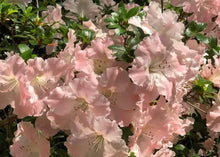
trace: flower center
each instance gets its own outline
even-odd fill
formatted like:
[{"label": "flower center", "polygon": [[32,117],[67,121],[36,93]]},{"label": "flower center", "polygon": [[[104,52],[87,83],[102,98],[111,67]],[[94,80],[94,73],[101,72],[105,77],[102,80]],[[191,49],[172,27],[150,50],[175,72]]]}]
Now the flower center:
[{"label": "flower center", "polygon": [[36,86],[37,87],[41,90],[41,91],[46,92],[48,91],[48,87],[46,87],[46,81],[44,77],[42,76],[37,76],[34,81],[34,83]]},{"label": "flower center", "polygon": [[108,60],[106,59],[93,59],[94,72],[99,75],[101,75],[107,67],[108,65]]},{"label": "flower center", "polygon": [[80,109],[84,112],[86,112],[88,110],[89,106],[89,104],[82,98],[77,98],[76,100],[77,104],[78,105],[74,106],[74,110],[76,111]]},{"label": "flower center", "polygon": [[94,135],[90,137],[88,143],[89,141],[89,147],[90,145],[89,149],[91,150],[95,150],[95,152],[97,152],[101,149],[103,148],[104,144],[104,139],[102,135]]},{"label": "flower center", "polygon": [[108,89],[104,88],[103,88],[101,92],[109,101],[111,106],[112,106],[116,105],[117,99],[117,93],[116,93],[114,88],[106,88]]},{"label": "flower center", "polygon": [[18,84],[18,80],[13,76],[1,76],[0,88],[0,92],[4,92],[2,93],[6,92],[9,92],[13,90]]},{"label": "flower center", "polygon": [[166,58],[158,58],[154,60],[153,60],[149,67],[149,72],[152,73],[156,73],[163,72],[163,70],[170,67],[170,66],[167,62]]}]

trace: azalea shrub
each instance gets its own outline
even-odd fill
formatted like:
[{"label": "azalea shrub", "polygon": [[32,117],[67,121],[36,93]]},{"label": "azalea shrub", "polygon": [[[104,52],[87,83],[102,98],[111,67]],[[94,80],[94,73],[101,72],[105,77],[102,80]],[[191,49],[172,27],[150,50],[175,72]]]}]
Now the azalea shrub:
[{"label": "azalea shrub", "polygon": [[220,0],[214,0],[83,0],[38,0],[0,0],[0,156],[5,157],[134,157],[216,157],[220,155],[220,57]]}]

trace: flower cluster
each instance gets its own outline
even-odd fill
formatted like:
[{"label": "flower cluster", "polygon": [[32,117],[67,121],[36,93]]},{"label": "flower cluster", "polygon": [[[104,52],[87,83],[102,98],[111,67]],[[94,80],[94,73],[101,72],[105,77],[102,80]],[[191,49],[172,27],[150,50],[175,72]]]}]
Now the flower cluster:
[{"label": "flower cluster", "polygon": [[[13,110],[13,114],[22,120],[26,117],[35,117],[36,121],[31,123],[22,121],[17,124],[17,130],[10,149],[10,154],[15,157],[50,157],[50,139],[61,131],[68,135],[64,144],[70,157],[127,157],[133,153],[138,157],[157,157],[161,156],[172,157],[176,155],[175,146],[178,140],[178,136],[184,136],[192,129],[194,122],[191,115],[196,113],[189,104],[195,103],[192,99],[186,100],[193,87],[192,82],[197,81],[195,87],[202,86],[197,77],[201,75],[208,83],[204,85],[203,102],[208,102],[205,96],[213,84],[216,91],[220,86],[220,60],[216,54],[212,59],[205,60],[208,43],[202,43],[199,38],[185,37],[185,26],[177,13],[169,9],[163,10],[160,3],[152,1],[142,9],[136,4],[118,4],[113,1],[103,1],[98,5],[89,0],[66,0],[62,5],[50,6],[42,13],[44,25],[50,26],[54,29],[58,29],[65,24],[65,18],[81,22],[81,26],[68,29],[65,47],[60,50],[58,41],[66,36],[60,32],[54,34],[54,45],[47,45],[45,54],[52,56],[43,59],[40,55],[26,60],[19,53],[13,52],[7,53],[6,59],[0,61],[0,109],[5,109],[9,103]],[[170,2],[173,6],[182,6],[185,13],[194,13],[188,17],[187,21],[205,22],[209,24],[203,33],[211,34],[213,29],[219,29],[220,3],[216,0],[176,0]],[[202,103],[194,107],[204,111],[210,137],[203,143],[206,150],[213,150],[208,146],[211,142],[213,146],[220,130],[220,94],[215,93],[210,105],[202,110]],[[85,32],[87,28],[95,34],[90,43],[85,39],[81,37],[80,30],[82,26]],[[111,14],[100,15],[103,7],[111,8]],[[70,12],[62,20],[62,6]],[[132,133],[125,139],[123,128],[128,130]],[[197,150],[202,155],[206,155],[205,150]],[[120,13],[126,14],[121,20]],[[211,19],[216,17],[215,22]]]}]

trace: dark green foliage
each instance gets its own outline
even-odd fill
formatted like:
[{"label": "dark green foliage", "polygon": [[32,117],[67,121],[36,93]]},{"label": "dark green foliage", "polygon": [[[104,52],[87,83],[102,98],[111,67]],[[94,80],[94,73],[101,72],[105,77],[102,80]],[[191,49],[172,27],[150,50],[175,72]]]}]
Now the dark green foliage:
[{"label": "dark green foliage", "polygon": [[65,140],[66,142],[67,135],[63,132],[61,131],[57,133],[57,134],[50,138],[50,142],[51,148],[50,153],[51,153],[50,157],[69,157],[69,155],[67,153],[67,149],[64,145]]},{"label": "dark green foliage", "polygon": [[126,127],[120,127],[122,131],[122,139],[126,142],[127,146],[129,142],[129,136],[132,136],[133,135],[132,131],[133,127],[130,123],[130,125]]},{"label": "dark green foliage", "polygon": [[205,149],[202,144],[204,141],[208,139],[209,135],[206,124],[206,119],[203,119],[199,113],[197,111],[190,116],[189,114],[189,117],[193,116],[192,117],[194,120],[193,129],[188,132],[187,133],[185,136],[179,136],[179,139],[172,149],[176,153],[176,157],[180,157],[178,156],[184,157],[188,157],[190,152],[192,151],[196,152],[194,153],[196,156],[200,148],[201,149]]}]

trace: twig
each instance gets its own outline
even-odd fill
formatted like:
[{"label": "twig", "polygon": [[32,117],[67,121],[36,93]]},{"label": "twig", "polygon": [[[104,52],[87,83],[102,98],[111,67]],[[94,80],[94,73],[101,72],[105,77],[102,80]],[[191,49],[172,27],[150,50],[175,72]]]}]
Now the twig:
[{"label": "twig", "polygon": [[188,101],[186,101],[187,104],[193,107],[206,114],[207,112],[196,106],[195,105]]}]

